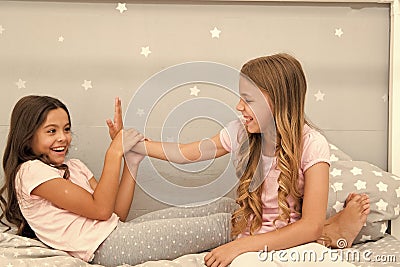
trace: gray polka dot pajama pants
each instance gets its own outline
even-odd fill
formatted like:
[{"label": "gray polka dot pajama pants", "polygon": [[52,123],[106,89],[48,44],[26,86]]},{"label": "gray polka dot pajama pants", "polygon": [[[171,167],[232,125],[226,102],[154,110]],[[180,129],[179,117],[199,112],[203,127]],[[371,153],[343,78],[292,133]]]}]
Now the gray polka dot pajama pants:
[{"label": "gray polka dot pajama pants", "polygon": [[120,222],[116,228],[100,246],[95,253],[92,263],[108,266],[115,266],[125,264],[135,265],[147,261],[165,259],[174,259],[185,254],[200,252],[214,248],[230,241],[230,227],[231,213],[237,208],[237,204],[230,198],[223,198],[218,201],[199,207],[184,208],[174,207],[161,210],[149,213],[128,222]]}]

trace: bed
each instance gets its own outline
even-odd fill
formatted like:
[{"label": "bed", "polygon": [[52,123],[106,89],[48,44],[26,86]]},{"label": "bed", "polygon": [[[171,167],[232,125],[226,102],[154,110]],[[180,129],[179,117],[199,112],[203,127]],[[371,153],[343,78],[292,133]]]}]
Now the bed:
[{"label": "bed", "polygon": [[[400,262],[400,234],[396,229],[400,221],[399,217],[400,207],[400,177],[382,170],[378,167],[364,161],[356,161],[336,146],[330,143],[331,155],[330,186],[327,217],[332,216],[343,208],[344,201],[350,192],[363,192],[369,195],[371,203],[371,212],[368,216],[367,221],[354,242],[352,248],[341,250],[333,250],[321,246],[317,247],[310,246],[304,247],[300,246],[287,251],[288,255],[294,250],[297,254],[308,249],[316,252],[317,259],[311,258],[311,262],[305,262],[306,267],[315,264],[321,264],[325,266],[332,264],[343,266],[394,266]],[[73,257],[62,251],[51,249],[39,241],[15,235],[11,232],[0,233],[0,266],[14,267],[19,266],[100,266],[95,264],[89,264]],[[148,261],[134,266],[143,267],[159,267],[163,266],[196,267],[204,266],[203,258],[207,252],[184,255],[173,260]],[[231,267],[243,266],[243,262],[251,266],[266,265],[259,252],[243,254],[231,264]],[[330,252],[329,261],[322,264],[319,260],[324,249]],[[290,261],[279,261],[278,266],[301,266],[299,262],[295,263]],[[270,262],[267,266],[275,266]]]}]

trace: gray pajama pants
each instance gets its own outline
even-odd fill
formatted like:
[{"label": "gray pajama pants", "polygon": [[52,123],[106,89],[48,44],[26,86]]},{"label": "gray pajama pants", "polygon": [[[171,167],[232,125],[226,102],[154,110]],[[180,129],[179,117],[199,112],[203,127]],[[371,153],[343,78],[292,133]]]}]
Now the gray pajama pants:
[{"label": "gray pajama pants", "polygon": [[125,223],[120,222],[116,228],[100,246],[95,253],[92,263],[108,266],[115,266],[125,264],[135,265],[147,261],[165,259],[174,259],[185,254],[196,253],[211,249],[231,241],[230,234],[230,228],[231,213],[237,208],[237,204],[231,198],[222,198],[222,199],[204,206],[188,208],[173,207],[149,213]]}]

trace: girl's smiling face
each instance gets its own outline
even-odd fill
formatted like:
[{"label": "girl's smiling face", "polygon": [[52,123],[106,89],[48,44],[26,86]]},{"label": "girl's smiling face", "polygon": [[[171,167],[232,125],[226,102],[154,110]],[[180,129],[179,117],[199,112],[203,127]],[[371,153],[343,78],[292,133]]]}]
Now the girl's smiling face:
[{"label": "girl's smiling face", "polygon": [[45,121],[37,130],[34,135],[32,142],[32,149],[36,156],[43,155],[47,156],[51,163],[55,165],[59,165],[64,163],[65,159],[71,140],[70,122],[68,118],[68,115],[65,110],[61,108],[50,110]]},{"label": "girl's smiling face", "polygon": [[237,103],[236,109],[242,113],[247,130],[250,133],[265,133],[269,130],[269,126],[273,123],[272,108],[272,102],[269,97],[264,91],[259,89],[253,82],[246,77],[242,76],[240,79],[239,84],[240,99],[238,105]]}]

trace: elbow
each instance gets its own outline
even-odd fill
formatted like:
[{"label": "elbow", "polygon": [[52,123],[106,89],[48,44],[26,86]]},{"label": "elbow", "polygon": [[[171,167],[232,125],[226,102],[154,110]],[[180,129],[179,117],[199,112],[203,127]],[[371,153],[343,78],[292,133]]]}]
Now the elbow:
[{"label": "elbow", "polygon": [[178,164],[186,165],[187,164],[195,162],[196,161],[191,161],[190,159],[184,158],[186,159],[182,159],[176,162]]},{"label": "elbow", "polygon": [[100,209],[97,214],[97,219],[102,221],[106,221],[110,219],[113,213],[114,212],[110,209],[108,209],[102,208],[104,209]]},{"label": "elbow", "polygon": [[176,163],[181,164],[186,164],[193,163],[197,162],[201,160],[201,155],[198,154],[193,152],[190,146],[190,144],[179,144],[179,151],[180,155],[179,158]]}]

